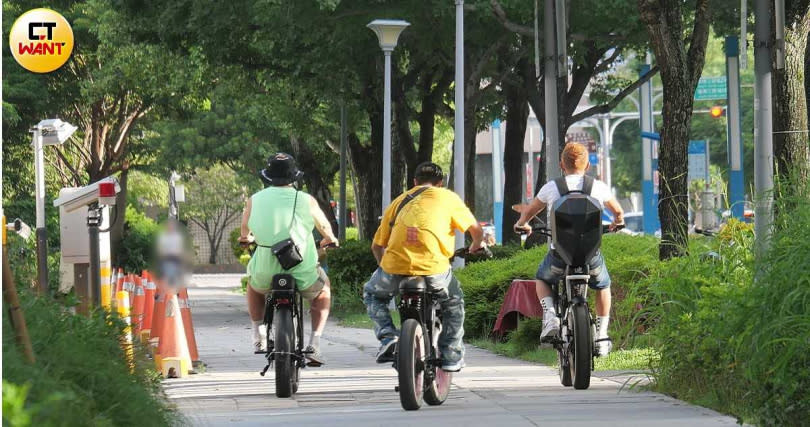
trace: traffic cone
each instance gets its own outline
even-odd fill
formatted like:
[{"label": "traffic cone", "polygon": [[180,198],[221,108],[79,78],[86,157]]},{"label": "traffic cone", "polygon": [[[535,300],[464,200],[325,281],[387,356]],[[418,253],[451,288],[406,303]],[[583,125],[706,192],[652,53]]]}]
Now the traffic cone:
[{"label": "traffic cone", "polygon": [[157,286],[153,311],[153,316],[149,341],[152,346],[156,348],[160,337],[162,333],[163,326],[166,309],[165,309],[167,293],[165,287],[161,284],[157,284]]},{"label": "traffic cone", "polygon": [[119,291],[116,295],[118,314],[125,323],[126,325],[121,338],[121,344],[125,354],[126,359],[132,373],[134,373],[134,353],[132,337],[132,333],[129,302],[129,296],[126,291]]},{"label": "traffic cone", "polygon": [[178,301],[181,313],[186,337],[191,359],[193,365],[199,364],[200,361],[197,346],[190,307],[188,299],[188,293],[186,288],[183,288],[178,295]]},{"label": "traffic cone", "polygon": [[192,367],[191,359],[183,325],[182,316],[176,294],[173,294],[167,299],[165,307],[165,319],[160,337],[158,349],[159,359],[159,369],[165,378],[183,378],[187,376]]},{"label": "traffic cone", "polygon": [[135,275],[135,286],[132,310],[132,323],[134,327],[134,335],[140,338],[143,325],[143,315],[145,303],[145,291],[140,279]]},{"label": "traffic cone", "polygon": [[147,342],[151,336],[153,317],[155,302],[155,292],[156,290],[155,285],[148,271],[144,270],[142,273],[143,280],[145,284],[144,288],[145,292],[145,302],[143,316],[143,326],[141,332],[141,339],[143,342]]}]

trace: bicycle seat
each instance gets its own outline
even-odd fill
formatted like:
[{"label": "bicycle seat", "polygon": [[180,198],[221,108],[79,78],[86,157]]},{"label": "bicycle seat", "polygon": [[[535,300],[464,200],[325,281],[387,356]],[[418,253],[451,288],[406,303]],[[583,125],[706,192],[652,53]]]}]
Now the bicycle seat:
[{"label": "bicycle seat", "polygon": [[399,286],[400,292],[424,292],[427,288],[425,278],[421,276],[406,276],[401,279]]}]

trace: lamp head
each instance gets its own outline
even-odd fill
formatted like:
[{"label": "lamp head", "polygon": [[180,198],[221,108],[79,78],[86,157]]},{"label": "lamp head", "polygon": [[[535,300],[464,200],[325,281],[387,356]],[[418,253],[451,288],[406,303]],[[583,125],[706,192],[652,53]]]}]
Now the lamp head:
[{"label": "lamp head", "polygon": [[391,51],[396,47],[399,36],[404,29],[410,25],[409,23],[403,20],[392,20],[378,19],[367,24],[367,27],[374,31],[378,38],[379,44],[383,51]]},{"label": "lamp head", "polygon": [[59,119],[46,119],[38,123],[35,128],[39,130],[42,140],[43,146],[63,144],[77,129],[77,127],[70,124]]}]

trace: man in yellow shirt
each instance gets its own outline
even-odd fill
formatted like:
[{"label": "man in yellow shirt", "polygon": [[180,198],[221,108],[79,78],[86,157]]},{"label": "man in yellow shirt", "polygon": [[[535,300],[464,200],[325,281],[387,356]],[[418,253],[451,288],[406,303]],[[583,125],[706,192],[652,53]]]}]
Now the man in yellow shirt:
[{"label": "man in yellow shirt", "polygon": [[443,327],[438,343],[442,359],[442,370],[457,372],[464,366],[463,324],[464,318],[464,302],[460,282],[453,276],[449,260],[453,256],[455,241],[455,231],[470,232],[473,239],[469,252],[476,252],[483,247],[483,230],[461,198],[453,192],[443,188],[444,176],[440,167],[434,163],[426,162],[419,165],[415,171],[414,188],[396,198],[386,210],[371,247],[379,266],[364,287],[364,300],[369,315],[375,325],[375,334],[382,344],[376,362],[381,363],[392,361],[399,333],[393,323],[388,307],[391,300],[399,291],[399,282],[402,277],[418,275],[425,276],[427,287],[435,292],[442,307]]}]

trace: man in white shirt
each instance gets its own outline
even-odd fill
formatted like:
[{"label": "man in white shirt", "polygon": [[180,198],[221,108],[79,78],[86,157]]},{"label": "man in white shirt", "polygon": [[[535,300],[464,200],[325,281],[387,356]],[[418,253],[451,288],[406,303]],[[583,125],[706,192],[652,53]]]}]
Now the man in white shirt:
[{"label": "man in white shirt", "polygon": [[[562,278],[566,265],[552,246],[538,269],[536,276],[536,292],[543,308],[543,330],[541,334],[541,342],[550,336],[554,336],[559,329],[560,323],[555,311],[550,284],[558,282]],[[611,304],[610,279],[602,254],[598,251],[589,262],[591,278],[588,285],[596,293],[597,335],[596,343],[600,356],[606,356],[611,348],[611,342],[608,336],[609,313]],[[569,190],[582,190],[585,182],[585,173],[589,167],[587,148],[577,143],[569,143],[565,147],[561,156],[561,167],[565,175],[565,182]],[[553,180],[545,184],[530,203],[521,209],[521,216],[514,226],[515,231],[521,230],[531,234],[531,227],[526,223],[533,217],[561,197],[556,184]],[[602,181],[594,180],[590,195],[600,203],[601,207],[606,208],[614,214],[613,227],[624,224],[623,210],[607,185]]]}]

